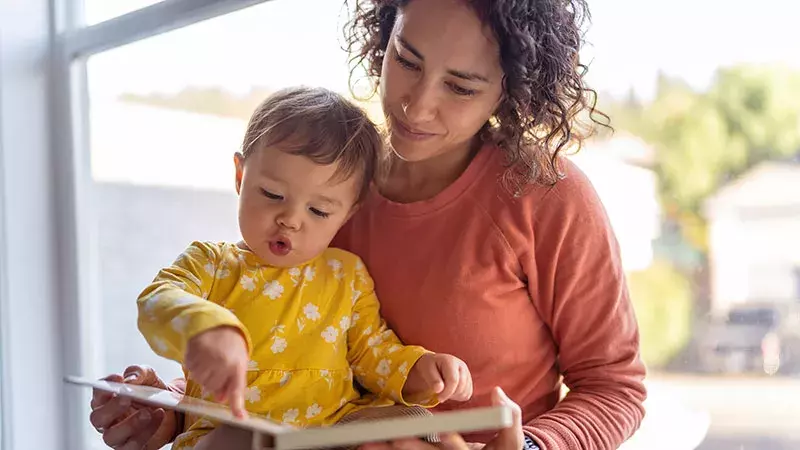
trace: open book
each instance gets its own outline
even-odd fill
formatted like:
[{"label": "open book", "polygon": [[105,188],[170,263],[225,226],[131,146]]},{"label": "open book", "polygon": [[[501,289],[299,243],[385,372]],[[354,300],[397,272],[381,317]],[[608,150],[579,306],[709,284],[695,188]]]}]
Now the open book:
[{"label": "open book", "polygon": [[497,430],[512,426],[512,411],[506,407],[484,407],[458,411],[437,413],[432,416],[418,417],[396,417],[352,422],[328,427],[299,428],[277,423],[262,417],[250,416],[244,419],[236,418],[225,405],[215,403],[156,388],[75,377],[65,377],[67,383],[93,388],[131,398],[140,403],[205,417],[253,432],[253,449],[263,449],[266,442],[271,442],[270,448],[277,450],[295,450],[317,448],[329,448],[402,438],[427,436],[439,433]]}]

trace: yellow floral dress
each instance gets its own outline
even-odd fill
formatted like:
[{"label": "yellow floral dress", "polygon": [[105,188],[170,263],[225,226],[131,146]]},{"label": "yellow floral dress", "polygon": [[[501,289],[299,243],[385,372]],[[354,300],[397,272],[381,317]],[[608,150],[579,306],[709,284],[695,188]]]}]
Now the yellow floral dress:
[{"label": "yellow floral dress", "polygon": [[[252,414],[263,415],[277,422],[300,426],[328,425],[363,407],[400,403],[408,405],[401,392],[410,368],[427,351],[420,347],[403,345],[381,318],[372,280],[360,259],[352,253],[332,248],[300,267],[278,268],[265,265],[255,254],[230,243],[193,242],[171,266],[160,271],[152,284],[143,291],[138,300],[138,327],[153,350],[159,355],[183,363],[188,340],[199,333],[223,325],[237,327],[245,335],[251,356],[247,374],[246,407]],[[200,417],[187,417],[184,433],[178,437],[173,448],[189,448],[216,425]],[[187,387],[187,395],[211,400],[190,377]],[[353,376],[361,385],[377,395],[362,397],[353,385]],[[436,399],[427,399],[420,405],[435,406]]]}]

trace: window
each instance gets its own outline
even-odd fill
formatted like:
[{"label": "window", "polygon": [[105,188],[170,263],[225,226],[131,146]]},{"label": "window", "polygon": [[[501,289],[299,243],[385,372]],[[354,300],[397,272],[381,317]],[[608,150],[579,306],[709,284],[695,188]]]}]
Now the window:
[{"label": "window", "polygon": [[[134,361],[151,365],[167,379],[182,375],[178,365],[154,355],[136,327],[136,297],[162,267],[171,263],[189,243],[196,239],[234,241],[239,239],[234,187],[233,152],[238,151],[251,111],[269,92],[293,84],[322,85],[348,95],[348,71],[346,56],[339,46],[341,5],[337,2],[305,0],[267,2],[90,56],[87,61],[88,121],[88,144],[91,178],[90,193],[95,231],[90,239],[97,250],[95,275],[97,282],[95,341],[103,344],[94,346],[97,374],[118,372]],[[101,446],[95,432],[86,437]],[[297,28],[295,20],[302,16],[304,28]]]}]

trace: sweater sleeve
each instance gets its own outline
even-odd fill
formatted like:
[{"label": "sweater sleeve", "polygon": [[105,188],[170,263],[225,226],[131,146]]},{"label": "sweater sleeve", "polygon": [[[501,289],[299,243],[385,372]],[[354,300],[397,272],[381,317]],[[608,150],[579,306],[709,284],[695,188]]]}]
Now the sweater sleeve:
[{"label": "sweater sleeve", "polygon": [[214,246],[205,243],[194,242],[182,253],[172,265],[159,271],[153,282],[143,290],[137,301],[138,309],[138,328],[152,349],[160,356],[183,363],[188,342],[193,337],[205,331],[222,326],[230,326],[239,330],[245,339],[248,349],[252,349],[252,343],[248,331],[233,313],[220,305],[207,300],[212,288],[217,267],[217,260]]},{"label": "sweater sleeve", "polygon": [[539,313],[551,331],[558,350],[558,363],[569,392],[555,408],[524,425],[525,432],[545,450],[615,450],[637,430],[644,415],[643,401],[647,398],[644,384],[645,368],[639,354],[639,333],[622,266],[619,247],[604,209],[590,182],[574,165],[568,164],[568,177],[560,181],[539,201],[533,214],[532,230],[534,234],[532,250],[521,258],[531,296]]},{"label": "sweater sleeve", "polygon": [[418,359],[428,352],[420,346],[404,345],[380,315],[380,305],[374,290],[374,284],[361,260],[358,260],[355,273],[350,283],[353,306],[353,313],[347,335],[348,349],[347,358],[359,383],[371,392],[385,396],[407,406],[417,405],[431,408],[438,404],[437,400],[424,393],[414,393],[408,398],[403,397],[403,389],[410,371],[416,363]]}]

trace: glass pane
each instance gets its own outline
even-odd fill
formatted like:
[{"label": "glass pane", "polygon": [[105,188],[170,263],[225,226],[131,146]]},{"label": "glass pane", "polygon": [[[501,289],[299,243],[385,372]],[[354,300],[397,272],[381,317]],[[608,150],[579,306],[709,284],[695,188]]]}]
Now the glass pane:
[{"label": "glass pane", "polygon": [[159,3],[164,0],[83,0],[86,25],[93,25],[97,23],[117,17],[154,4]]},{"label": "glass pane", "polygon": [[[234,188],[233,153],[239,149],[248,117],[255,106],[273,89],[296,84],[321,85],[348,94],[346,56],[340,48],[340,3],[328,0],[286,0],[269,2],[91,57],[87,63],[89,92],[90,154],[99,257],[99,289],[103,310],[98,328],[104,343],[99,372],[91,376],[120,371],[132,363],[152,365],[166,378],[180,375],[179,366],[155,356],[137,330],[135,300],[141,290],[193,240],[238,240],[237,205]],[[298,27],[298,17],[302,17],[303,28]]]}]

